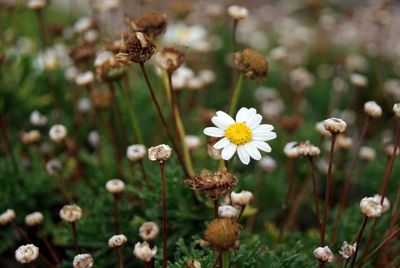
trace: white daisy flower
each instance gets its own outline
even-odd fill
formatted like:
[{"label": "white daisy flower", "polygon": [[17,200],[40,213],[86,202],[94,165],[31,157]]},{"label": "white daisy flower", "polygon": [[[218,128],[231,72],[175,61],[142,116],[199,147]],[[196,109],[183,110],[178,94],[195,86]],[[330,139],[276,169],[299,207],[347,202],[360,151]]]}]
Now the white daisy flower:
[{"label": "white daisy flower", "polygon": [[262,116],[253,108],[248,109],[243,107],[237,112],[235,120],[223,111],[218,111],[214,117],[211,120],[216,127],[208,127],[204,129],[204,134],[209,136],[223,138],[214,145],[214,149],[222,149],[221,156],[223,160],[230,160],[237,150],[240,161],[247,165],[250,161],[250,157],[256,160],[260,160],[261,158],[260,150],[267,152],[271,152],[271,147],[265,142],[277,138],[276,132],[271,131],[275,128],[268,124],[261,124]]}]

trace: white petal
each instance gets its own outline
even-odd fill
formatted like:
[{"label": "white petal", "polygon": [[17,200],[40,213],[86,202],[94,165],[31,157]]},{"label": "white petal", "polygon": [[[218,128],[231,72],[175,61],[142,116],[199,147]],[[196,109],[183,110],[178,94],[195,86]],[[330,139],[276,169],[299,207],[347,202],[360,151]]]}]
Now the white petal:
[{"label": "white petal", "polygon": [[259,114],[257,114],[252,116],[246,120],[247,125],[252,129],[253,129],[259,126],[262,120],[262,116]]},{"label": "white petal", "polygon": [[244,148],[244,147],[242,144],[240,147],[239,145],[237,149],[239,158],[243,164],[248,165],[250,161],[250,157],[249,155]]},{"label": "white petal", "polygon": [[219,111],[215,114],[217,114],[217,116],[221,118],[221,120],[225,122],[230,125],[231,124],[235,123],[234,119],[226,113],[222,111]]},{"label": "white petal", "polygon": [[251,140],[251,144],[252,144],[260,150],[261,150],[268,153],[272,151],[272,149],[266,142],[258,141],[253,140],[252,142]]},{"label": "white petal", "polygon": [[272,125],[268,124],[262,124],[258,126],[253,129],[253,133],[256,133],[263,132],[271,131],[275,128]]},{"label": "white petal", "polygon": [[256,114],[257,114],[257,112],[255,108],[252,108],[248,109],[248,117],[250,117]]},{"label": "white petal", "polygon": [[211,119],[212,123],[217,126],[217,127],[222,129],[224,130],[230,125],[231,125],[230,123],[224,120],[223,119],[222,117],[218,116],[213,116]]},{"label": "white petal", "polygon": [[224,131],[222,129],[214,127],[208,127],[204,129],[203,132],[205,135],[215,137],[223,137],[224,135]]},{"label": "white petal", "polygon": [[243,107],[237,112],[236,117],[236,122],[245,122],[248,116],[248,109],[244,107]]},{"label": "white petal", "polygon": [[235,144],[231,143],[229,145],[225,147],[222,151],[221,156],[223,160],[228,160],[232,158],[232,157],[236,151],[237,146]]},{"label": "white petal", "polygon": [[275,139],[277,136],[275,132],[270,132],[266,133],[258,134],[253,133],[252,139],[254,140],[261,141],[266,141]]},{"label": "white petal", "polygon": [[244,144],[244,147],[246,151],[250,156],[252,158],[255,160],[259,160],[261,159],[261,155],[257,148],[251,143],[246,143],[248,144]]},{"label": "white petal", "polygon": [[229,145],[230,143],[229,139],[228,139],[225,137],[223,138],[216,143],[214,144],[214,148],[217,149],[221,149]]}]

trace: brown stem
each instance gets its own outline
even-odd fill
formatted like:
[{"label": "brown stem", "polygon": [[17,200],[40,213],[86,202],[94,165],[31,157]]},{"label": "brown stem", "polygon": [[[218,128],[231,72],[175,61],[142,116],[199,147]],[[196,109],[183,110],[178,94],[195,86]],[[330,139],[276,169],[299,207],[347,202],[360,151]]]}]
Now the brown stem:
[{"label": "brown stem", "polygon": [[162,219],[163,239],[163,268],[167,268],[167,223],[166,202],[166,183],[164,167],[164,162],[160,160],[160,172],[162,187]]},{"label": "brown stem", "polygon": [[360,232],[359,230],[356,240],[356,249],[352,260],[351,267],[352,268],[354,267],[356,260],[359,249],[361,238],[366,226],[368,221],[368,217],[366,215],[361,226]]},{"label": "brown stem", "polygon": [[324,237],[323,230],[320,213],[319,203],[317,189],[317,185],[315,171],[314,157],[309,157],[309,159],[311,167],[312,183],[314,204],[316,212],[317,220],[318,225],[320,233],[321,245],[324,245]]},{"label": "brown stem", "polygon": [[141,172],[143,177],[147,183],[148,187],[150,187],[150,182],[147,174],[145,170],[143,159],[140,159],[138,160]]},{"label": "brown stem", "polygon": [[242,205],[244,206],[241,206],[241,208],[237,217],[237,222],[239,222],[241,218],[246,207],[246,205]]},{"label": "brown stem", "polygon": [[321,246],[325,246],[325,237],[327,221],[329,206],[330,195],[331,187],[331,177],[333,161],[334,148],[336,139],[336,134],[332,134],[331,145],[329,157],[329,161],[328,172],[326,179],[325,197],[324,206],[323,220],[322,227],[322,242]]},{"label": "brown stem", "polygon": [[47,45],[46,31],[45,26],[43,10],[42,9],[38,9],[37,11],[36,9],[36,15],[37,17],[39,30],[40,42],[42,50],[44,50]]},{"label": "brown stem", "polygon": [[119,200],[119,196],[116,194],[114,194],[113,197],[113,212],[114,224],[114,228],[115,234],[119,234],[120,232],[119,220],[120,216],[119,209],[119,203],[118,205]]},{"label": "brown stem", "polygon": [[220,258],[220,257],[222,254],[222,252],[220,251],[216,251],[215,258],[213,265],[213,268],[216,268],[219,262]]},{"label": "brown stem", "polygon": [[39,236],[42,238],[42,239],[47,249],[50,253],[50,254],[57,265],[60,263],[60,260],[52,245],[49,242],[46,236],[40,228],[39,226],[38,231]]},{"label": "brown stem", "polygon": [[111,100],[112,112],[115,116],[116,117],[116,121],[118,121],[119,127],[121,131],[121,134],[123,143],[123,147],[124,147],[128,144],[127,139],[127,132],[126,128],[121,112],[121,110],[118,104],[118,100],[117,96],[115,92],[115,88],[113,84],[111,82],[107,82],[108,88],[111,95]]},{"label": "brown stem", "polygon": [[169,139],[172,144],[172,145],[176,152],[179,161],[181,165],[186,176],[186,177],[190,177],[190,173],[187,168],[184,161],[179,149],[179,148],[176,143],[169,128],[166,120],[163,114],[159,103],[157,99],[154,91],[152,87],[145,68],[144,63],[140,63],[140,67],[148,88],[150,92],[152,100],[156,108],[159,117],[161,121]]},{"label": "brown stem", "polygon": [[213,201],[214,207],[214,211],[213,209],[214,213],[214,219],[217,219],[218,217],[218,209],[219,205],[218,203],[218,199],[214,199]]},{"label": "brown stem", "polygon": [[19,172],[17,162],[13,151],[12,144],[8,135],[5,119],[4,120],[3,116],[0,116],[0,130],[4,140],[5,140],[9,155],[10,155],[13,168],[15,173],[17,173]]},{"label": "brown stem", "polygon": [[72,221],[71,226],[73,238],[73,243],[75,254],[78,254],[79,253],[78,238],[77,233],[76,224],[77,223],[73,222]]},{"label": "brown stem", "polygon": [[118,247],[117,251],[118,253],[118,266],[119,268],[123,268],[123,262],[122,251],[122,247]]}]

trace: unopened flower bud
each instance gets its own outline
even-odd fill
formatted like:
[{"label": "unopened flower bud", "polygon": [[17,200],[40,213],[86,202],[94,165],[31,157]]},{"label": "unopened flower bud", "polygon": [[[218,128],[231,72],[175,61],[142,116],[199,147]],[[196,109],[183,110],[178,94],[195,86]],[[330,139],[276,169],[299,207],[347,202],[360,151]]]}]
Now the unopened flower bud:
[{"label": "unopened flower bud", "polygon": [[388,198],[386,197],[383,198],[383,203],[382,200],[382,196],[378,194],[375,194],[373,197],[374,200],[378,203],[382,205],[382,211],[383,213],[389,210],[390,208],[390,202]]},{"label": "unopened flower bud", "polygon": [[344,120],[337,118],[328,118],[330,119],[326,119],[323,123],[323,125],[327,131],[331,132],[333,134],[337,134],[346,132],[347,124]]},{"label": "unopened flower bud", "polygon": [[331,132],[328,131],[324,126],[324,122],[322,121],[320,122],[318,122],[315,127],[319,134],[324,137],[331,137]]},{"label": "unopened flower bud", "polygon": [[336,140],[336,142],[338,146],[338,148],[344,151],[350,150],[353,144],[353,140],[349,137],[344,135],[339,135]]},{"label": "unopened flower bud", "polygon": [[376,199],[372,197],[366,197],[362,199],[360,203],[360,208],[362,212],[363,213],[368,217],[373,218],[380,217],[383,211],[383,209],[382,204],[381,206],[379,202],[376,202]]},{"label": "unopened flower bud", "polygon": [[355,73],[350,76],[350,80],[353,85],[357,87],[366,87],[368,84],[368,80],[366,76],[359,74]]},{"label": "unopened flower bud", "polygon": [[152,258],[156,255],[157,251],[157,247],[155,245],[153,249],[151,249],[149,245],[146,241],[141,243],[140,242],[136,243],[134,248],[133,253],[137,258],[145,262],[150,262]]},{"label": "unopened flower bud", "polygon": [[219,217],[224,218],[234,219],[236,218],[238,214],[238,210],[234,207],[229,205],[218,206],[218,213]]},{"label": "unopened flower bud", "polygon": [[313,253],[315,258],[320,261],[323,262],[329,262],[329,263],[333,262],[334,258],[334,256],[332,252],[331,251],[328,246],[324,246],[326,247],[319,247],[316,249],[315,249]]},{"label": "unopened flower bud", "polygon": [[33,226],[40,225],[42,222],[44,218],[43,214],[40,212],[35,212],[30,214],[29,214],[25,216],[25,224],[28,226]]},{"label": "unopened flower bud", "polygon": [[284,147],[283,151],[285,155],[289,158],[295,158],[299,157],[299,153],[297,148],[299,144],[298,142],[288,142]]},{"label": "unopened flower bud", "polygon": [[308,142],[302,143],[301,143],[296,147],[297,149],[298,155],[302,156],[303,157],[316,157],[320,155],[320,149],[307,141]]},{"label": "unopened flower bud", "polygon": [[61,219],[69,223],[72,223],[77,221],[81,218],[82,214],[82,211],[80,207],[74,204],[72,205],[64,205],[62,209],[60,210],[59,215]]},{"label": "unopened flower bud", "polygon": [[99,132],[95,130],[94,130],[90,132],[88,137],[88,141],[91,147],[95,148],[96,149],[100,147],[102,143],[102,138]]},{"label": "unopened flower bud", "polygon": [[62,170],[62,165],[60,161],[56,159],[50,159],[46,164],[46,169],[47,173],[51,176],[56,176],[60,175],[60,174]]},{"label": "unopened flower bud", "polygon": [[35,110],[30,115],[30,121],[32,125],[37,126],[44,126],[48,121],[47,117],[41,114],[40,113],[39,111]]},{"label": "unopened flower bud", "polygon": [[65,126],[60,124],[56,124],[58,125],[53,125],[50,130],[49,133],[50,138],[55,142],[59,143],[63,140],[64,140],[67,134],[67,130]]},{"label": "unopened flower bud", "polygon": [[375,149],[372,148],[367,146],[362,146],[359,151],[359,158],[364,161],[370,161],[374,160],[376,156],[376,152]]},{"label": "unopened flower bud", "polygon": [[198,136],[194,135],[186,135],[185,138],[185,142],[189,150],[193,150],[199,148],[199,147],[201,144],[201,140]]},{"label": "unopened flower bud", "polygon": [[377,118],[381,116],[382,114],[382,108],[374,101],[369,101],[364,104],[364,112],[369,116],[373,118]]},{"label": "unopened flower bud", "polygon": [[15,258],[18,262],[23,264],[32,262],[39,257],[39,248],[32,244],[28,244],[26,245],[20,246],[15,252]]},{"label": "unopened flower bud", "polygon": [[14,220],[16,216],[15,211],[11,209],[7,209],[6,211],[0,214],[0,225],[6,225],[10,223]]},{"label": "unopened flower bud", "polygon": [[148,241],[153,240],[157,237],[159,233],[159,229],[158,225],[154,222],[153,222],[149,221],[151,222],[146,222],[141,225],[139,229],[139,235],[143,240]]},{"label": "unopened flower bud", "polygon": [[171,157],[172,150],[168,145],[162,144],[157,146],[149,148],[148,151],[148,156],[149,160],[154,161],[158,161],[163,162]]},{"label": "unopened flower bud", "polygon": [[265,156],[261,158],[261,159],[258,163],[259,167],[264,171],[267,172],[271,172],[275,170],[277,165],[275,160],[271,157],[267,156]]},{"label": "unopened flower bud", "polygon": [[352,245],[347,243],[347,241],[344,241],[340,250],[339,253],[344,259],[348,259],[350,258],[355,254],[357,243],[355,243]]},{"label": "unopened flower bud", "polygon": [[120,194],[124,191],[125,187],[125,183],[122,180],[118,179],[114,179],[107,181],[106,186],[105,186],[107,191],[112,194],[116,194],[114,195]]},{"label": "unopened flower bud", "polygon": [[36,10],[43,9],[47,4],[46,0],[28,0],[27,4],[28,8],[33,9],[31,10]]},{"label": "unopened flower bud", "polygon": [[245,206],[249,204],[253,198],[253,194],[249,191],[246,191],[244,190],[238,193],[234,192],[231,192],[231,196],[232,204],[234,205]]},{"label": "unopened flower bud", "polygon": [[120,235],[115,235],[111,237],[108,241],[108,246],[111,248],[117,248],[123,246],[127,241],[128,240],[126,236],[122,234],[118,234]]},{"label": "unopened flower bud", "polygon": [[94,266],[94,261],[91,255],[89,254],[79,254],[74,257],[73,264],[73,268],[90,268]]},{"label": "unopened flower bud", "polygon": [[136,144],[128,146],[127,151],[127,158],[131,161],[135,161],[143,159],[147,152],[146,148],[144,145],[140,144]]},{"label": "unopened flower bud", "polygon": [[228,6],[227,12],[229,16],[235,20],[241,20],[245,19],[248,15],[248,9],[242,6],[237,5],[233,5],[229,7]]}]

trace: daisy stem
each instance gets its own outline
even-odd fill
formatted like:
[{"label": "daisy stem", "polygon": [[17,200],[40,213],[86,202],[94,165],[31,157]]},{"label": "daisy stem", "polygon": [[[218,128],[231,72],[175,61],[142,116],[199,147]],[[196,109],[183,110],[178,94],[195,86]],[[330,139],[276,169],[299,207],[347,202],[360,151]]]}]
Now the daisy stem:
[{"label": "daisy stem", "polygon": [[163,239],[163,268],[167,268],[167,223],[166,202],[166,183],[164,166],[164,162],[160,160],[160,174],[162,186],[162,225],[163,235],[162,233]]},{"label": "daisy stem", "polygon": [[179,161],[181,165],[186,176],[189,177],[191,176],[189,171],[186,166],[182,156],[180,152],[179,148],[176,143],[169,128],[166,120],[161,110],[161,108],[154,91],[152,87],[145,68],[144,63],[140,63],[140,65],[141,71],[145,79],[148,89],[149,89],[152,100],[156,108],[159,117],[161,121],[169,139],[172,144],[172,145],[176,152]]},{"label": "daisy stem", "polygon": [[313,196],[316,213],[317,219],[318,224],[320,233],[321,245],[324,245],[324,238],[322,225],[320,213],[319,203],[317,191],[317,186],[315,172],[315,166],[314,159],[313,157],[309,157],[309,159],[311,166],[311,170],[313,190]]},{"label": "daisy stem", "polygon": [[325,196],[323,216],[322,231],[322,242],[321,246],[325,246],[325,237],[327,221],[329,206],[330,201],[331,181],[331,177],[333,161],[334,149],[336,138],[336,134],[332,134],[331,142],[331,146],[330,150],[329,159],[328,173],[326,179],[326,183]]},{"label": "daisy stem", "polygon": [[356,249],[352,260],[351,267],[352,268],[354,267],[357,256],[359,250],[359,246],[361,239],[362,235],[364,231],[368,221],[368,217],[366,216],[365,216],[361,226],[361,228],[357,235],[356,242]]},{"label": "daisy stem", "polygon": [[235,112],[238,101],[241,91],[243,79],[243,75],[242,72],[239,76],[234,89],[231,100],[230,99],[229,114],[231,116],[233,116],[234,112]]}]

